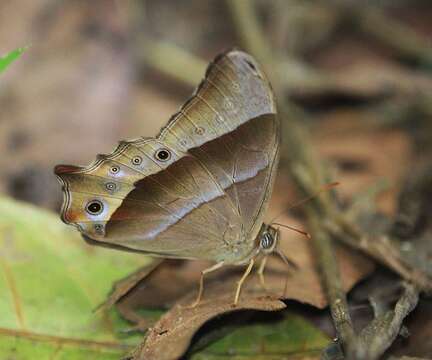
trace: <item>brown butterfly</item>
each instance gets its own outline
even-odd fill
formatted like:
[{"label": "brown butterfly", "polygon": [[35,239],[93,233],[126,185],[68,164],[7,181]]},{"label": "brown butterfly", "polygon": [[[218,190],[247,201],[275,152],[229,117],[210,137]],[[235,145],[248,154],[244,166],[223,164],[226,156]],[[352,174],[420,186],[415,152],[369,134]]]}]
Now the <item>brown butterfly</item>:
[{"label": "brown butterfly", "polygon": [[61,217],[65,223],[76,226],[88,242],[120,249],[136,251],[165,258],[212,260],[216,264],[202,272],[198,296],[193,306],[198,304],[202,296],[204,275],[225,265],[248,265],[237,287],[234,302],[238,302],[242,284],[252,269],[258,255],[264,255],[258,273],[262,276],[267,255],[277,250],[279,230],[262,222],[268,205],[278,164],[280,130],[273,93],[269,82],[258,64],[250,55],[234,49],[218,56],[208,67],[205,77],[192,96],[170,120],[156,138],[142,138],[122,142],[110,155],[99,155],[94,163],[86,167],[56,165],[55,172],[63,186],[64,200]]}]

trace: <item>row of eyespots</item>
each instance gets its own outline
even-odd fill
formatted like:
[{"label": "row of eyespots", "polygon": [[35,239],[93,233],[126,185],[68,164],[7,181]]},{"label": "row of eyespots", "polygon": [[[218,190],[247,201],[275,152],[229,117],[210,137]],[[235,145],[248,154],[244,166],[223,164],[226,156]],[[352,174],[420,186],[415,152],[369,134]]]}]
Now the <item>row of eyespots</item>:
[{"label": "row of eyespots", "polygon": [[[100,215],[103,211],[104,207],[102,202],[94,199],[88,202],[85,209],[91,215]],[[158,160],[162,162],[168,161],[171,157],[171,152],[167,149],[162,148],[156,151],[154,157]],[[109,182],[105,184],[106,189],[111,192],[115,191],[117,186],[114,182]],[[142,159],[140,156],[136,156],[131,159],[131,162],[135,165],[139,165],[142,163]],[[109,169],[112,174],[116,174],[120,172],[120,166],[113,166]]]},{"label": "row of eyespots", "polygon": [[[167,149],[163,148],[158,150],[157,150],[154,155],[155,159],[162,162],[165,162],[171,159],[171,152]],[[132,164],[137,166],[141,164],[142,162],[142,157],[140,156],[136,156],[131,159]],[[117,166],[112,166],[110,169],[110,173],[115,174],[119,173],[121,167]]]}]

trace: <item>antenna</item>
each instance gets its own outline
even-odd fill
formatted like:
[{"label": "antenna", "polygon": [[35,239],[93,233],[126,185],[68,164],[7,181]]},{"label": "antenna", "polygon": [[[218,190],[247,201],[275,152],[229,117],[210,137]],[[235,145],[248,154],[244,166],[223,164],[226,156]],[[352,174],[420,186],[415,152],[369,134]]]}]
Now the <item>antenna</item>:
[{"label": "antenna", "polygon": [[305,236],[309,239],[311,239],[311,235],[307,232],[296,228],[291,226],[279,223],[274,222],[270,224],[279,226],[284,227],[291,230],[301,234]]},{"label": "antenna", "polygon": [[[274,224],[275,220],[286,212],[305,203],[306,202],[316,197],[323,192],[326,191],[330,190],[340,184],[339,182],[334,182],[323,185],[317,192],[289,206],[288,208],[281,212],[277,215],[271,220],[270,224]],[[292,229],[292,230],[297,231],[296,229]],[[288,226],[283,225],[286,227]]]}]

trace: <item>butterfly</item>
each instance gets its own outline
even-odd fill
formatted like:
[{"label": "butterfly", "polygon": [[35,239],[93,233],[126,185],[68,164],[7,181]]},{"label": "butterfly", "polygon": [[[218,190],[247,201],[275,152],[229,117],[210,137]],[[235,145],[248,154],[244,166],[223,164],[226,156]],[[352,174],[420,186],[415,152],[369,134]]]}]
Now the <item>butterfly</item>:
[{"label": "butterfly", "polygon": [[119,249],[139,252],[163,258],[211,260],[215,264],[202,272],[197,299],[192,306],[196,306],[202,298],[204,275],[227,265],[245,265],[246,269],[236,288],[234,304],[238,302],[242,285],[258,258],[264,257],[258,271],[261,278],[268,255],[278,250],[279,229],[264,223],[264,215],[268,207],[278,164],[280,144],[280,133],[275,100],[271,86],[259,64],[252,56],[239,50],[232,50],[221,54],[208,66],[204,79],[193,94],[155,138],[141,138],[121,142],[113,152],[107,155],[98,155],[94,163],[86,167],[67,165],[56,165],[55,172],[63,188],[64,199],[61,212],[62,221],[76,227],[87,242]]}]

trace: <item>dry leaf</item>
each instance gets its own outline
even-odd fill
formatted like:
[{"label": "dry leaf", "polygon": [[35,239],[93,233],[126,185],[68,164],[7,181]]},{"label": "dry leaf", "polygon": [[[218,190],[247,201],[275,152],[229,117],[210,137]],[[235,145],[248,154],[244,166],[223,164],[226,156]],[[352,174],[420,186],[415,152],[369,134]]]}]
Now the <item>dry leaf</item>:
[{"label": "dry leaf", "polygon": [[191,309],[180,305],[186,305],[193,301],[194,294],[190,294],[184,298],[172,309],[163,316],[154,327],[150,329],[143,346],[136,350],[133,359],[158,360],[171,360],[178,359],[187,349],[194,334],[204,323],[221,314],[243,310],[252,310],[277,311],[285,308],[285,304],[276,298],[257,293],[254,296],[248,292],[247,296],[243,296],[238,305],[234,307],[232,304],[232,297],[230,284],[219,283],[218,285],[206,289],[206,293],[209,300],[195,308]]}]

